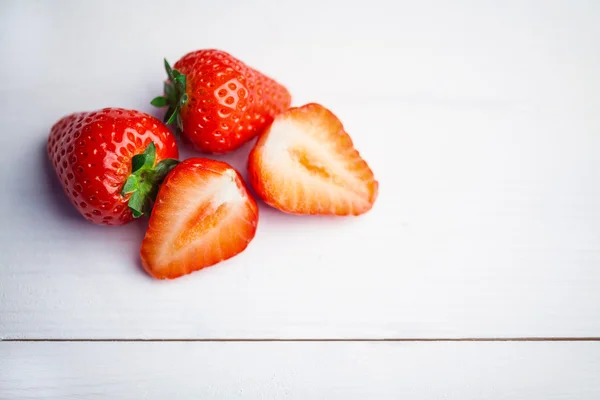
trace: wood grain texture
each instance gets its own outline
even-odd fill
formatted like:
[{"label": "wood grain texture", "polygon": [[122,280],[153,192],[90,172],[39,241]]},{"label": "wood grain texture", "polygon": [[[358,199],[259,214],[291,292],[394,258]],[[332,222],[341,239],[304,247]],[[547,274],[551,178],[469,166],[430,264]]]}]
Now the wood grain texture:
[{"label": "wood grain texture", "polygon": [[[506,1],[500,9],[495,1],[371,1],[367,3],[330,1],[296,3],[263,1],[248,2],[182,3],[177,7],[159,1],[79,2],[8,2],[0,16],[0,55],[0,86],[4,100],[0,116],[0,166],[4,195],[0,197],[0,338],[323,338],[556,337],[600,336],[600,120],[597,113],[600,108],[600,2]],[[380,182],[381,194],[373,210],[363,217],[340,220],[290,217],[261,205],[257,236],[245,252],[230,261],[173,282],[152,281],[139,268],[138,250],[144,231],[144,222],[121,228],[94,227],[81,219],[66,201],[46,159],[44,148],[50,125],[66,113],[114,105],[154,112],[148,102],[162,90],[162,56],[173,62],[187,51],[207,46],[225,49],[289,86],[296,105],[317,100],[337,113]],[[222,157],[244,173],[248,146],[233,155]],[[184,149],[182,157],[198,155]]]},{"label": "wood grain texture", "polygon": [[418,400],[433,399],[460,400],[503,399],[592,400],[600,397],[600,382],[597,378],[600,367],[600,346],[596,343],[277,343],[0,343],[0,398],[15,400],[51,398],[56,399],[133,399],[161,400],[171,397],[179,399],[389,399],[408,398]]}]

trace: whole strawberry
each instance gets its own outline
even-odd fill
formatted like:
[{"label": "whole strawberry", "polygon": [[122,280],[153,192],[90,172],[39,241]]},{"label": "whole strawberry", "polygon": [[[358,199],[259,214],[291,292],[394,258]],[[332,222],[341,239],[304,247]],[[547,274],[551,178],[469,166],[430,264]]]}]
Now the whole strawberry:
[{"label": "whole strawberry", "polygon": [[170,170],[177,164],[178,152],[175,138],[165,125],[157,119],[139,111],[116,108],[107,108],[91,112],[80,112],[63,117],[52,127],[48,140],[47,149],[51,162],[68,197],[79,212],[88,220],[96,224],[111,225],[123,225],[144,214],[148,214],[160,184]]},{"label": "whole strawberry", "polygon": [[225,52],[218,50],[209,49],[192,52],[181,58],[172,69],[165,59],[165,68],[169,79],[164,84],[164,96],[153,99],[152,104],[158,107],[169,106],[163,121],[170,123],[176,123],[185,141],[192,144],[194,148],[205,153],[225,153],[236,149],[260,133],[272,122],[274,117],[288,108],[291,102],[291,96],[285,87]]}]

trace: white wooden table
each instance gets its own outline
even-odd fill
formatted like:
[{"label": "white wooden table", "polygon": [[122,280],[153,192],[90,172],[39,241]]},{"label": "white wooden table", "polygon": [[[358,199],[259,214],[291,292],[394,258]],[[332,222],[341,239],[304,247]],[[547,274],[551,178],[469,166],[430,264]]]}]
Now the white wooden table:
[{"label": "white wooden table", "polygon": [[[3,191],[0,206],[0,399],[399,399],[600,399],[600,1],[352,0],[254,1],[4,1],[0,3],[0,148]],[[341,119],[380,182],[380,196],[372,211],[360,218],[336,220],[285,216],[262,205],[257,237],[240,257],[172,282],[154,281],[139,269],[138,248],[145,228],[143,221],[119,228],[92,226],[79,217],[66,200],[45,157],[45,143],[50,126],[65,113],[111,106],[135,108],[158,115],[148,102],[162,90],[164,56],[173,62],[188,51],[209,47],[224,49],[287,85],[297,106],[313,100],[331,108]],[[223,158],[244,172],[248,147]]]}]

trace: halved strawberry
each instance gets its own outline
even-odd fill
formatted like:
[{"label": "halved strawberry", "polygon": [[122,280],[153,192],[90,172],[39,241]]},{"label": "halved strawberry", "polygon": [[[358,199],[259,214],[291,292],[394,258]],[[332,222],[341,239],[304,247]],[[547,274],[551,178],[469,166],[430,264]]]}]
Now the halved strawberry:
[{"label": "halved strawberry", "polygon": [[313,103],[298,107],[292,108],[276,117],[272,124],[259,138],[249,157],[248,166],[250,181],[255,190],[266,203],[284,212],[295,214],[345,215],[357,215],[365,213],[372,208],[378,193],[378,183],[369,167],[359,154],[338,118],[330,111],[321,105]]},{"label": "halved strawberry", "polygon": [[249,193],[239,173],[227,163],[203,158],[190,158],[178,164],[169,174],[159,190],[149,221],[149,225],[141,246],[141,257],[143,265],[149,274],[158,279],[173,279],[233,257],[244,250],[255,235],[258,219],[258,209],[255,201]]}]

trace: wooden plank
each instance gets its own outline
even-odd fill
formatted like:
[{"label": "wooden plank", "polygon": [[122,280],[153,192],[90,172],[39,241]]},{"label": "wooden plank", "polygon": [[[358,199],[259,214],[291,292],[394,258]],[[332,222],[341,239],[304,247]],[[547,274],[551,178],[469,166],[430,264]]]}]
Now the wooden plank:
[{"label": "wooden plank", "polygon": [[[18,64],[19,74],[28,78],[15,81],[12,63],[0,64],[2,97],[7,100],[0,117],[4,196],[0,196],[0,338],[315,338],[600,336],[600,211],[600,121],[596,115],[600,106],[599,3],[510,1],[499,9],[477,1],[381,2],[364,6],[343,4],[344,17],[339,17],[339,2],[320,1],[300,7],[267,1],[243,2],[232,12],[225,3],[206,9],[191,1],[183,14],[165,2],[119,2],[119,16],[103,4],[90,2],[12,3],[0,17],[1,36],[20,39],[0,42],[0,54]],[[340,220],[288,217],[261,205],[258,235],[244,254],[218,266],[173,282],[153,282],[140,270],[137,253],[144,229],[143,222],[120,228],[99,228],[83,222],[68,205],[46,161],[44,149],[47,132],[57,118],[72,111],[115,105],[151,110],[148,101],[162,88],[162,56],[173,60],[192,48],[223,47],[288,84],[297,104],[318,100],[337,112],[381,183],[381,195],[373,211],[363,217]],[[249,146],[224,158],[243,171]],[[215,31],[231,23],[246,34],[215,35]],[[257,25],[251,16],[263,10],[270,23]],[[144,7],[145,17],[131,20],[139,8]],[[207,24],[197,24],[195,14],[205,17]],[[198,155],[184,150],[183,157]]]},{"label": "wooden plank", "polygon": [[362,399],[366,398],[389,399],[407,398],[414,399],[498,400],[503,399],[565,399],[592,400],[600,397],[600,345],[589,342],[543,342],[459,343],[441,342],[423,343],[409,342],[351,343],[201,343],[197,342],[153,343],[16,343],[2,342],[0,346],[0,398],[13,400],[49,398],[58,399],[125,399],[138,398],[161,400],[171,395],[179,399],[308,399]]},{"label": "wooden plank", "polygon": [[[340,221],[287,217],[263,207],[256,239],[245,253],[229,262],[173,282],[151,281],[138,267],[137,253],[143,232],[143,223],[121,228],[100,228],[86,224],[74,215],[47,170],[39,146],[13,146],[7,157],[12,164],[24,159],[35,159],[29,180],[8,183],[20,207],[3,207],[5,225],[20,228],[1,232],[6,251],[2,259],[0,338],[108,338],[433,337],[600,336],[600,293],[597,289],[600,276],[600,217],[597,206],[600,202],[597,136],[583,132],[571,134],[551,122],[541,123],[527,116],[517,120],[501,113],[462,111],[460,119],[452,112],[437,110],[435,122],[423,122],[417,134],[403,140],[406,146],[389,153],[375,151],[385,140],[372,138],[372,155],[382,183],[382,195],[373,211],[363,218]],[[357,107],[346,105],[339,107],[350,123],[360,127]],[[403,122],[414,127],[426,112],[415,108]],[[516,134],[507,133],[515,120],[524,126]],[[392,112],[393,106],[375,103],[371,108]],[[541,134],[553,138],[540,149],[538,138]],[[442,129],[453,137],[439,141]],[[497,118],[493,125],[486,120],[491,114]]]}]

